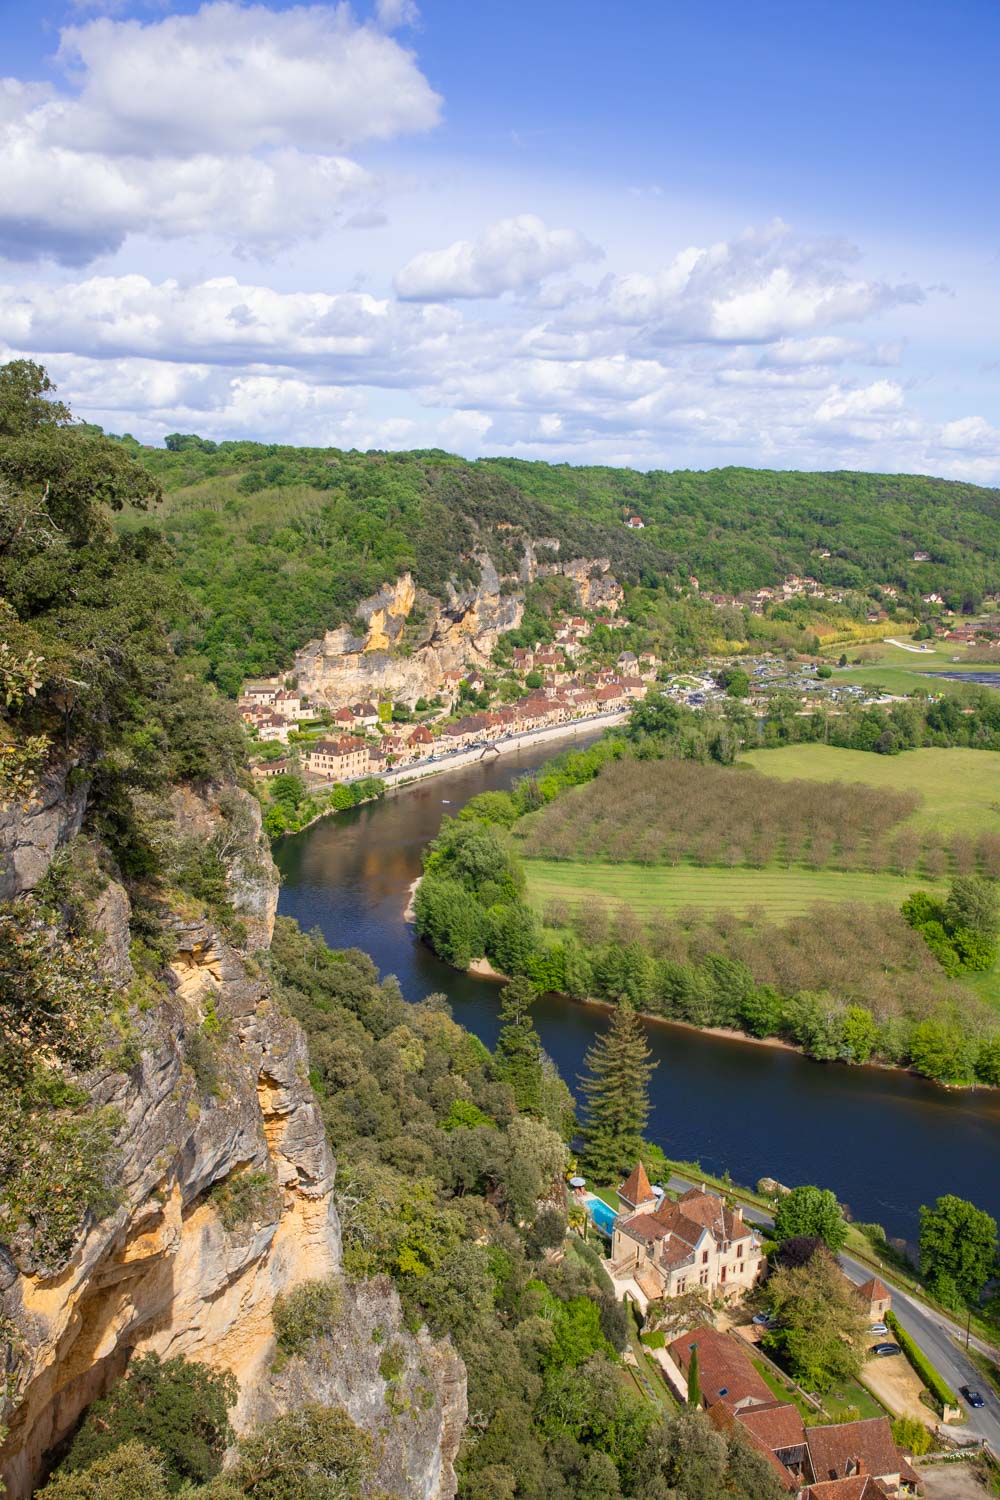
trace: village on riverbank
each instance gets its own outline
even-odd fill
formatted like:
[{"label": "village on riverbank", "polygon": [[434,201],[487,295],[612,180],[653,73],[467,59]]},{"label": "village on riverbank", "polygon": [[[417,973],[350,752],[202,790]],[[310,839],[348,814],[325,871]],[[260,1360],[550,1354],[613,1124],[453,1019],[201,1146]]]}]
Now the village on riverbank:
[{"label": "village on riverbank", "polygon": [[[613,595],[606,612],[554,613],[548,640],[508,648],[502,637],[485,666],[471,636],[463,665],[442,671],[421,696],[394,700],[388,688],[393,652],[384,653],[385,670],[379,674],[379,653],[369,656],[369,697],[303,689],[294,674],[245,680],[237,704],[250,737],[255,778],[266,781],[292,769],[313,787],[377,776],[478,746],[484,748],[541,730],[624,712],[652,688],[696,710],[733,696],[745,698],[755,716],[765,717],[776,698],[794,698],[803,715],[821,706],[834,713],[853,702],[894,702],[901,696],[890,668],[887,682],[865,681],[866,657],[854,655],[857,673],[834,679],[833,667],[823,654],[769,651],[708,656],[695,669],[678,669],[652,649],[639,649],[641,633],[620,611],[620,599]],[[970,621],[942,620],[935,644],[892,638],[893,622],[884,610],[871,610],[868,617],[870,639],[910,655],[910,668],[943,669],[939,649],[990,648],[1000,633],[1000,615]],[[747,600],[711,595],[715,607],[745,607],[758,616],[777,603],[824,600],[829,596],[814,579],[791,576],[777,588],[759,590]],[[841,670],[850,666],[845,652],[837,662]]]}]

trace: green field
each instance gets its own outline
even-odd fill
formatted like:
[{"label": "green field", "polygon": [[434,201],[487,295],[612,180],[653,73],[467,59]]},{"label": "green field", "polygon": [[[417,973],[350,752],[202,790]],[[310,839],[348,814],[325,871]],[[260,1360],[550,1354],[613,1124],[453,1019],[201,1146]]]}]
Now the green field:
[{"label": "green field", "polygon": [[919,877],[836,871],[812,871],[777,867],[724,869],[689,865],[647,866],[593,862],[532,859],[525,861],[529,900],[541,912],[553,897],[574,905],[595,896],[611,904],[626,904],[642,921],[659,912],[671,917],[687,906],[742,914],[752,907],[763,907],[768,918],[778,921],[802,914],[818,902],[857,902],[898,906],[914,888],[935,889]]},{"label": "green field", "polygon": [[806,743],[775,750],[750,751],[740,763],[779,779],[807,779],[863,783],[875,787],[917,791],[923,798],[921,807],[906,822],[914,828],[930,827],[974,836],[989,832],[1000,832],[1000,754],[961,748],[926,748],[889,756]]},{"label": "green field", "polygon": [[896,697],[906,697],[917,692],[932,694],[950,693],[961,698],[966,698],[986,686],[940,677],[941,667],[935,673],[928,665],[922,670],[908,671],[898,665],[871,667],[853,667],[834,670],[833,684],[860,686],[870,691],[877,687]]}]

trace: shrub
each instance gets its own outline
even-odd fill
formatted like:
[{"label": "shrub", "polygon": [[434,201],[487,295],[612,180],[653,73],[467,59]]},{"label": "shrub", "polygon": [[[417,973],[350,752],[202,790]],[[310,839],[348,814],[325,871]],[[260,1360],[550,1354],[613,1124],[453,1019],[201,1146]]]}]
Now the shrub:
[{"label": "shrub", "polygon": [[379,1370],[382,1377],[386,1382],[391,1383],[397,1381],[404,1372],[406,1362],[405,1351],[401,1343],[394,1341],[382,1354],[379,1361]]},{"label": "shrub", "polygon": [[886,1316],[886,1322],[917,1375],[924,1382],[935,1401],[942,1407],[946,1405],[958,1406],[957,1397],[909,1334],[903,1329],[894,1313],[889,1311]]},{"label": "shrub", "polygon": [[234,1376],[179,1357],[164,1361],[154,1354],[134,1358],[126,1374],[107,1395],[91,1405],[63,1464],[67,1471],[82,1470],[126,1443],[137,1442],[158,1454],[164,1462],[167,1492],[176,1493],[186,1482],[201,1483],[218,1473],[232,1434],[227,1412],[235,1403],[238,1387]]},{"label": "shrub", "polygon": [[280,1193],[276,1183],[267,1171],[238,1172],[214,1185],[210,1194],[224,1228],[231,1231],[247,1224],[262,1222],[275,1213],[280,1205]]},{"label": "shrub", "polygon": [[901,1417],[892,1421],[892,1435],[896,1444],[908,1454],[915,1456],[921,1456],[929,1452],[933,1445],[933,1436],[925,1424],[914,1418]]},{"label": "shrub", "polygon": [[288,1357],[301,1352],[314,1340],[328,1333],[337,1320],[342,1309],[342,1290],[339,1280],[333,1277],[303,1283],[276,1298],[273,1311],[275,1335],[279,1350]]},{"label": "shrub", "polygon": [[164,1500],[168,1493],[164,1466],[158,1455],[138,1442],[126,1442],[79,1472],[63,1469],[55,1473],[43,1490],[37,1492],[41,1500]]}]

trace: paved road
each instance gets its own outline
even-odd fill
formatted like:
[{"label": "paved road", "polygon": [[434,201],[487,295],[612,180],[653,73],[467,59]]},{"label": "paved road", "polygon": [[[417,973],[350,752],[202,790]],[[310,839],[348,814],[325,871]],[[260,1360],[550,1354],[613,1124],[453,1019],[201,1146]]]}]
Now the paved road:
[{"label": "paved road", "polygon": [[[897,1287],[883,1271],[877,1275],[892,1292],[893,1310],[901,1325],[925,1352],[945,1380],[957,1391],[964,1384],[980,1390],[986,1405],[977,1411],[965,1407],[968,1423],[954,1432],[986,1439],[995,1453],[1000,1453],[1000,1399],[993,1392],[962,1349],[956,1346],[955,1339],[964,1339],[964,1330],[943,1315],[928,1308]],[[872,1277],[872,1268],[842,1254],[838,1260],[854,1284],[860,1285]],[[746,1219],[765,1228],[772,1228],[772,1217],[747,1203],[744,1207]],[[682,1193],[692,1187],[689,1180],[672,1177],[667,1186]],[[974,1338],[973,1343],[979,1347],[986,1347]]]}]

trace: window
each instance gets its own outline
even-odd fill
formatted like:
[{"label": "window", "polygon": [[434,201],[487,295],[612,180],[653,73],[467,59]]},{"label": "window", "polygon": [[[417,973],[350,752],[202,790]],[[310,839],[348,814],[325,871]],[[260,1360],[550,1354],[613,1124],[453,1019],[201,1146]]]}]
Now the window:
[{"label": "window", "polygon": [[709,1259],[709,1253],[707,1250],[702,1253],[702,1264],[707,1266]]},{"label": "window", "polygon": [[709,1273],[707,1270],[703,1270],[700,1274],[700,1285],[707,1286],[709,1282]]},{"label": "window", "polygon": [[676,1291],[677,1295],[683,1294],[686,1290],[686,1278],[681,1277],[676,1284]]},{"label": "window", "polygon": [[744,1247],[743,1243],[740,1243],[737,1250],[737,1254],[740,1259],[742,1259],[744,1252]]}]

